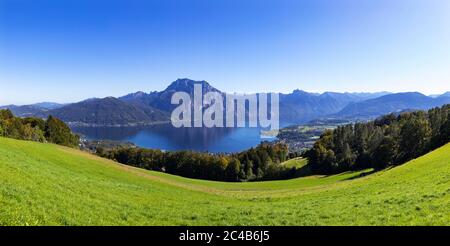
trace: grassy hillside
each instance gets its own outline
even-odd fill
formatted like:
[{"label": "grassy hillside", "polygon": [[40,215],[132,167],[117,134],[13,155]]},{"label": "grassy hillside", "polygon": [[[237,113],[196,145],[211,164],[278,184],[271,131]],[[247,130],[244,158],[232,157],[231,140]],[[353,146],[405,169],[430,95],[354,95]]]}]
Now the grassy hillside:
[{"label": "grassy hillside", "polygon": [[307,159],[299,157],[298,158],[294,158],[286,161],[281,164],[283,165],[290,168],[292,167],[301,168],[307,165]]},{"label": "grassy hillside", "polygon": [[286,161],[280,164],[286,167],[291,168],[295,167],[296,169],[295,177],[303,177],[311,175],[311,169],[309,165],[306,164],[308,164],[308,160],[306,158],[298,157],[299,158],[294,158]]},{"label": "grassy hillside", "polygon": [[402,166],[363,177],[358,173],[347,173],[330,176],[315,176],[283,181],[244,183],[229,183],[195,180],[125,166],[75,150],[55,145],[0,138],[0,225],[185,225],[450,225],[450,144]]}]

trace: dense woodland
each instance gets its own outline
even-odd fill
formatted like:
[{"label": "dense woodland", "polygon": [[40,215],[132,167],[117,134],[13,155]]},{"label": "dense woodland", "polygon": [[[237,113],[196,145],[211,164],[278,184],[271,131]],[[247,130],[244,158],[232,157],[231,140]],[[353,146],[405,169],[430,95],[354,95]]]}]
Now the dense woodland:
[{"label": "dense woodland", "polygon": [[279,164],[287,159],[288,150],[286,145],[282,144],[276,144],[262,143],[256,147],[233,155],[204,153],[189,151],[173,151],[165,152],[158,150],[139,148],[120,148],[109,150],[98,148],[97,155],[115,160],[121,163],[146,169],[165,172],[186,177],[204,179],[223,181],[244,181],[265,180],[284,179],[293,177],[295,174],[295,169],[285,168]]},{"label": "dense woodland", "polygon": [[328,174],[341,172],[349,170],[368,168],[382,169],[394,165],[398,165],[420,156],[445,144],[450,142],[450,105],[446,105],[440,108],[435,108],[428,111],[420,111],[407,113],[403,113],[398,115],[390,114],[373,121],[366,123],[359,123],[342,126],[332,131],[326,131],[314,145],[305,155],[309,160],[309,165],[314,173]]},{"label": "dense woodland", "polygon": [[23,118],[15,117],[10,110],[0,110],[0,136],[23,140],[28,140],[40,142],[48,142],[71,147],[78,146],[79,140],[78,136],[74,135],[66,124],[60,120],[51,116],[50,116],[45,120],[38,118]]}]

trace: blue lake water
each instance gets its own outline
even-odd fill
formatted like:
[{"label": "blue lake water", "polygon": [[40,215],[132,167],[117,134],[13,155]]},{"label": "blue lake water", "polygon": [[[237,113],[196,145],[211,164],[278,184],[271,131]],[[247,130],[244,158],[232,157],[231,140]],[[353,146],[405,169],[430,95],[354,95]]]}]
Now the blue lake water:
[{"label": "blue lake water", "polygon": [[191,150],[216,153],[221,152],[237,152],[248,149],[257,145],[262,141],[271,141],[276,138],[270,138],[262,137],[259,128],[175,128],[169,124],[156,125],[143,127],[73,127],[72,130],[77,133],[81,134],[90,140],[104,140],[127,141],[131,142],[141,147],[166,150]]}]

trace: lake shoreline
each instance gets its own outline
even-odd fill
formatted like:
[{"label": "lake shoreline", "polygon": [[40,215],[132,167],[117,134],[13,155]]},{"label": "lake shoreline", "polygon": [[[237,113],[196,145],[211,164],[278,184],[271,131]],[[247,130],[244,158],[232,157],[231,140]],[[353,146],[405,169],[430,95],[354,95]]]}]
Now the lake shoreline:
[{"label": "lake shoreline", "polygon": [[160,123],[144,126],[109,126],[95,127],[92,125],[84,127],[71,125],[71,130],[86,140],[104,140],[134,143],[137,146],[145,148],[167,150],[167,151],[176,150],[190,150],[195,151],[220,153],[227,152],[237,152],[251,148],[256,146],[262,142],[266,141],[270,142],[276,140],[276,137],[263,135],[258,128],[201,128],[176,128],[169,124]]},{"label": "lake shoreline", "polygon": [[137,123],[117,124],[96,124],[80,122],[64,122],[71,127],[90,127],[94,128],[99,127],[115,127],[119,128],[124,127],[141,127],[158,125],[167,124],[171,123],[171,121],[159,121],[155,122],[149,122]]}]

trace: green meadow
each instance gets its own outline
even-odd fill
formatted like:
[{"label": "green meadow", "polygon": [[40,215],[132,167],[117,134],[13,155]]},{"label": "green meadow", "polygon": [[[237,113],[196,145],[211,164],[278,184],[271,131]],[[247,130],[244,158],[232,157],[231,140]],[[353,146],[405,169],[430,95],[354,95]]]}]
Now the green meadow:
[{"label": "green meadow", "polygon": [[294,158],[286,161],[283,163],[282,164],[287,167],[292,168],[292,167],[301,168],[307,165],[307,159],[299,157],[298,158]]},{"label": "green meadow", "polygon": [[[281,181],[230,183],[189,179],[127,166],[80,151],[56,145],[0,138],[0,225],[450,225],[450,144],[403,165],[371,174],[369,170],[350,172],[329,176],[311,176]],[[284,164],[294,166],[305,165],[306,161],[299,159]]]}]

